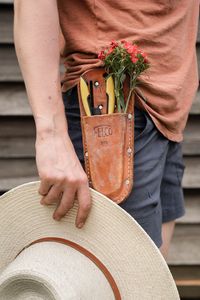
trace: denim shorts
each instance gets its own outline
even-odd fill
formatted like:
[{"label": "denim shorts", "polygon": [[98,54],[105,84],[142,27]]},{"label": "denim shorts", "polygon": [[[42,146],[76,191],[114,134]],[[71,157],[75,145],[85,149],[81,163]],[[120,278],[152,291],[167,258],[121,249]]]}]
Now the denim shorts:
[{"label": "denim shorts", "polygon": [[[184,169],[182,154],[181,143],[172,142],[166,138],[160,133],[147,113],[135,107],[135,114],[134,118],[135,122],[135,139],[134,170],[134,186],[129,196],[120,206],[130,214],[142,227],[152,239],[159,248],[162,243],[161,230],[162,224],[176,219],[184,215],[184,200],[182,187],[181,185]],[[81,130],[79,105],[76,86],[63,94],[63,100],[65,108],[65,112],[68,123],[68,131],[78,157],[84,168],[84,161]]]}]

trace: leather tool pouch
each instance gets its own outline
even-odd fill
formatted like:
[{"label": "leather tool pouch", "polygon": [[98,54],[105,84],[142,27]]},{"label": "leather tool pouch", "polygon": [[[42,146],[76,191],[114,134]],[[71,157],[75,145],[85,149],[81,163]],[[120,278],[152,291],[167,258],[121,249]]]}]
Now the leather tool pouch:
[{"label": "leather tool pouch", "polygon": [[[111,114],[107,114],[107,102],[108,96],[106,93],[106,74],[103,68],[89,70],[81,76],[87,83],[89,89],[93,96],[93,104],[95,108],[101,107],[101,115],[96,115],[86,116],[82,101],[80,89],[80,83],[78,88],[81,117],[82,132],[85,164],[85,168],[89,181],[90,186],[108,197],[117,203],[121,203],[130,194],[133,184],[133,166],[134,144],[134,94],[130,100],[127,113],[119,113],[115,112]],[[125,98],[127,100],[126,90],[128,89],[124,88]]]}]

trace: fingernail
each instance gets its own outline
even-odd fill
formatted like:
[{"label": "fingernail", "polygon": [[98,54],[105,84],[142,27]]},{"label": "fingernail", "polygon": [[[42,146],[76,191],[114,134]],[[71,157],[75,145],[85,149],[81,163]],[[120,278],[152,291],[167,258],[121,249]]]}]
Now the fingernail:
[{"label": "fingernail", "polygon": [[60,219],[60,217],[56,215],[53,215],[53,219],[57,221],[61,220]]},{"label": "fingernail", "polygon": [[84,225],[83,221],[81,224],[80,222],[77,226],[79,229],[83,227]]}]

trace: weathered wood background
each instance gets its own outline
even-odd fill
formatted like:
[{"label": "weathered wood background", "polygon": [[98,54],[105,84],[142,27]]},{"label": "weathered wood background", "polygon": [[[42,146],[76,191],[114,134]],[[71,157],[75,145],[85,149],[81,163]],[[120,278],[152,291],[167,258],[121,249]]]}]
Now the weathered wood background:
[{"label": "weathered wood background", "polygon": [[[35,151],[34,147],[35,135],[35,128],[31,112],[28,103],[24,86],[15,53],[13,42],[13,6],[11,0],[0,0],[0,194],[13,187],[25,182],[31,181],[37,179],[37,172],[35,162]],[[177,222],[175,233],[168,262],[174,276],[183,299],[192,299],[193,298],[200,299],[200,90],[197,94],[190,113],[183,143],[184,159],[186,167],[183,183],[186,205],[186,215]],[[197,51],[198,57],[200,60],[200,33],[197,40]]]}]

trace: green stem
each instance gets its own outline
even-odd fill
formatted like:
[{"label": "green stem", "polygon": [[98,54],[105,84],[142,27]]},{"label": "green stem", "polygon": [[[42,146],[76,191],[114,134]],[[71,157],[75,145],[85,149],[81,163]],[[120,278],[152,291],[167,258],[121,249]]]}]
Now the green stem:
[{"label": "green stem", "polygon": [[116,95],[117,103],[118,112],[121,112],[121,108],[120,99],[119,91],[117,91],[119,90],[115,91]]},{"label": "green stem", "polygon": [[117,101],[117,106],[118,112],[121,112],[120,96],[119,87],[120,79],[116,77],[115,78],[115,94]]},{"label": "green stem", "polygon": [[130,89],[129,94],[127,99],[125,108],[124,113],[126,113],[128,108],[129,103],[131,98],[132,93],[134,89],[134,87]]},{"label": "green stem", "polygon": [[124,113],[126,113],[128,108],[131,97],[134,90],[136,86],[136,80],[134,80],[138,77],[134,78],[130,81],[130,88],[128,96],[126,103],[126,104],[125,108]]}]

